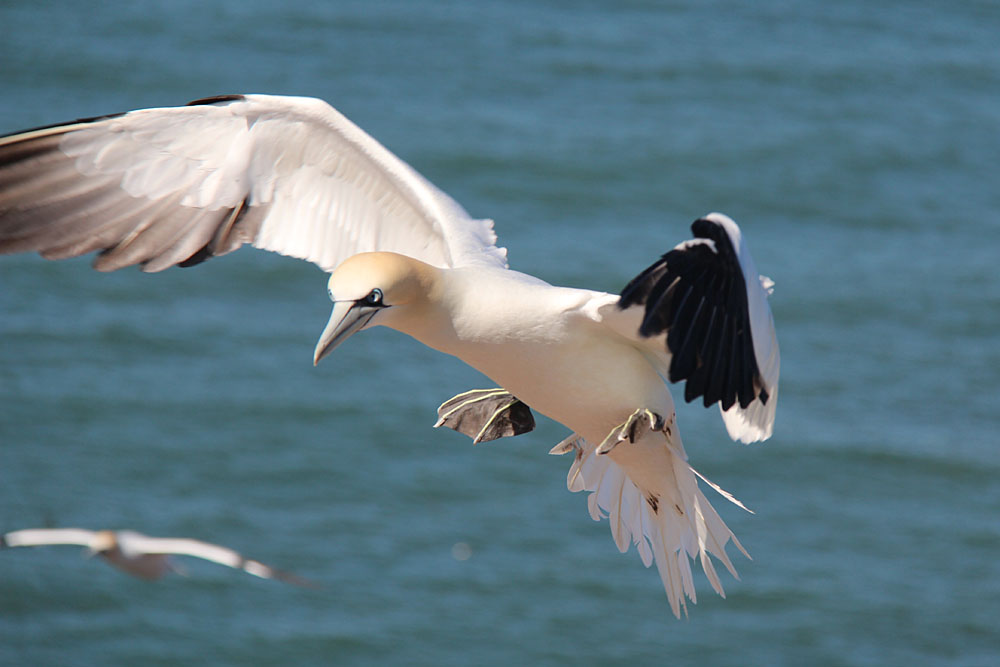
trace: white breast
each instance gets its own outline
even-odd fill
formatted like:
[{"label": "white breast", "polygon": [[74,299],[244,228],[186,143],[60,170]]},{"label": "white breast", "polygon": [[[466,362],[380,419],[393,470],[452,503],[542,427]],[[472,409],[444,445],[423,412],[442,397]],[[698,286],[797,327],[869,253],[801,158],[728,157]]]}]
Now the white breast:
[{"label": "white breast", "polygon": [[649,407],[666,416],[673,415],[673,403],[665,383],[638,347],[593,319],[591,303],[608,299],[609,295],[588,290],[554,287],[532,277],[510,271],[454,271],[447,272],[448,284],[442,300],[444,317],[451,319],[448,327],[432,327],[422,331],[406,331],[426,344],[458,358],[480,371],[538,412],[599,443],[613,427],[623,422],[637,407]]}]

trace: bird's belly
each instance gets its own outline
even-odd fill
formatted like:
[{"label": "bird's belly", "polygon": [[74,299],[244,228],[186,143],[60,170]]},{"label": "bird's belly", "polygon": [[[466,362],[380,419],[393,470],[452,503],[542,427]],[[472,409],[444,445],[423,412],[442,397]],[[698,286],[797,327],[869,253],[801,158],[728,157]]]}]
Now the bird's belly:
[{"label": "bird's belly", "polygon": [[479,344],[463,349],[458,357],[485,374],[534,410],[559,422],[588,439],[599,442],[616,426],[622,424],[636,408],[649,408],[667,417],[674,415],[673,403],[666,385],[640,351],[630,345],[597,337],[583,337],[571,342],[550,343],[546,341],[510,342],[501,345]]},{"label": "bird's belly", "polygon": [[115,550],[100,554],[111,564],[128,573],[141,578],[151,580],[158,579],[170,571],[169,558],[163,554],[145,554],[130,556],[126,556]]}]

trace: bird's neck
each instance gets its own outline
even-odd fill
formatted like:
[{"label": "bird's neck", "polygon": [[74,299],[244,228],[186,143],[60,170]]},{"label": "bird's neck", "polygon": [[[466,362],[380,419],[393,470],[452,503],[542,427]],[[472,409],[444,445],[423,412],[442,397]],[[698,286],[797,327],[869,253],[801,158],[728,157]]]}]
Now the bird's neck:
[{"label": "bird's neck", "polygon": [[428,346],[449,354],[457,338],[453,325],[452,307],[446,293],[449,280],[448,269],[440,269],[412,259],[407,277],[404,294],[407,301],[388,308],[377,320],[377,324],[397,330],[410,336]]},{"label": "bird's neck", "polygon": [[426,287],[420,297],[399,308],[389,308],[383,321],[379,323],[403,332],[434,349],[458,357],[478,369],[481,355],[496,354],[498,344],[510,350],[528,343],[543,343],[555,333],[553,329],[564,311],[573,307],[583,296],[581,291],[553,287],[535,279],[528,280],[511,271],[476,268],[441,269],[427,267],[424,277]]}]

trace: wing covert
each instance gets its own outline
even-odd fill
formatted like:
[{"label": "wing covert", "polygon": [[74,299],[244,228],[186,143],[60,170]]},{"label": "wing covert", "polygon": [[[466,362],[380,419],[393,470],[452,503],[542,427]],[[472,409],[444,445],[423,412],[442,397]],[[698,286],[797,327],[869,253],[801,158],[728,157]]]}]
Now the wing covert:
[{"label": "wing covert", "polygon": [[328,104],[318,99],[260,95],[234,95],[197,101],[188,106],[147,109],[39,129],[0,138],[0,253],[36,251],[53,260],[99,251],[94,268],[112,270],[138,263],[146,272],[191,265],[247,244],[310,261],[329,271],[354,253],[376,250],[396,251],[441,267],[477,264],[506,267],[505,250],[496,247],[491,221],[472,219],[457,203]]}]

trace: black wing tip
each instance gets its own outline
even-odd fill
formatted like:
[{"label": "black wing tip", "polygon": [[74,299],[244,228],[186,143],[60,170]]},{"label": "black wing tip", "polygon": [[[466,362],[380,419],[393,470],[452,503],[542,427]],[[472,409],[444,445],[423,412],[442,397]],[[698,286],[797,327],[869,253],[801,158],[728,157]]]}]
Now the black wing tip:
[{"label": "black wing tip", "polygon": [[667,271],[666,260],[666,255],[663,256],[630,281],[620,292],[617,306],[620,310],[624,310],[635,305],[641,305],[645,304],[653,287],[657,284]]},{"label": "black wing tip", "polygon": [[[706,407],[718,402],[725,411],[737,404],[744,410],[756,399],[765,404],[768,400],[752,345],[745,281],[734,242],[727,224],[711,215],[697,218],[690,226],[695,239],[706,239],[713,243],[684,243],[671,250],[626,285],[617,303],[620,310],[639,305],[645,309],[638,333],[643,339],[666,333],[666,346],[672,357],[668,373],[670,382],[685,382],[684,398],[687,403],[700,398]],[[715,313],[722,313],[718,322]]]},{"label": "black wing tip", "polygon": [[723,255],[726,259],[739,265],[739,261],[736,246],[726,227],[720,222],[703,216],[693,222],[691,228],[693,233],[696,238],[710,239],[715,243],[717,251]]},{"label": "black wing tip", "polygon": [[211,251],[208,243],[188,258],[178,263],[177,266],[184,268],[189,268],[200,264],[215,256]]},{"label": "black wing tip", "polygon": [[692,222],[691,227],[692,233],[698,238],[711,238],[711,235],[714,231],[722,228],[718,222],[707,217],[703,216],[698,218]]},{"label": "black wing tip", "polygon": [[[699,231],[704,232],[716,229],[726,231],[730,225],[739,230],[739,226],[732,218],[725,214],[717,212],[713,212],[698,218],[692,223],[691,227],[693,232],[700,236]],[[700,237],[705,238],[705,236]]]},{"label": "black wing tip", "polygon": [[188,106],[211,105],[228,103],[242,101],[246,100],[244,94],[225,94],[223,95],[211,96],[197,99],[189,102],[185,105]]}]

